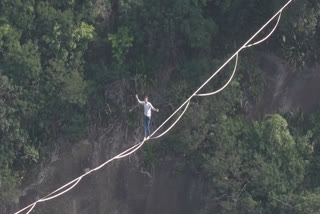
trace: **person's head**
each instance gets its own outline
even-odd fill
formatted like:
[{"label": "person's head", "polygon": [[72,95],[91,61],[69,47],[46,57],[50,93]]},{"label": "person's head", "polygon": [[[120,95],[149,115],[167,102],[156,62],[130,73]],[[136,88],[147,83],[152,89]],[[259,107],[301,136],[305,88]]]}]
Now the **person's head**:
[{"label": "person's head", "polygon": [[144,101],[147,102],[148,102],[148,98],[147,94],[144,98]]}]

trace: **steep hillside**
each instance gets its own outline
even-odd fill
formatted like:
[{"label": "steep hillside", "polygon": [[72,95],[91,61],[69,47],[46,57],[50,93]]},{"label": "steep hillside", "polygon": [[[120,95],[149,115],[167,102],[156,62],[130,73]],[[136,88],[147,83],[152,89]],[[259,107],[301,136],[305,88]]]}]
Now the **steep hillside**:
[{"label": "steep hillside", "polygon": [[[158,140],[149,141],[136,153],[123,160],[116,161],[85,178],[72,191],[51,201],[37,204],[33,213],[181,213],[220,214],[280,213],[285,214],[318,213],[320,197],[320,111],[319,107],[320,3],[316,0],[258,0],[65,0],[48,1],[40,0],[1,0],[0,5],[0,213],[11,213],[45,195],[61,185],[96,166],[143,139],[143,112],[134,95],[149,95],[150,102],[161,111],[152,115],[151,126],[153,131],[200,85],[262,25],[285,4],[290,3],[281,13],[278,26],[276,17],[251,42],[264,38],[274,28],[273,34],[260,45],[240,51],[236,75],[225,90],[212,97],[192,97],[187,113],[170,132]],[[230,77],[234,65],[230,63],[202,89],[201,93],[217,90],[225,84]]]},{"label": "steep hillside", "polygon": [[[158,156],[160,159],[151,167],[145,168],[144,162],[147,150],[142,150],[123,160],[113,162],[97,172],[87,177],[75,188],[69,193],[50,202],[37,205],[34,213],[51,214],[55,213],[68,214],[74,213],[81,214],[94,213],[98,214],[107,213],[128,213],[132,214],[155,213],[196,214],[203,209],[208,192],[208,181],[202,176],[194,172],[194,170],[185,165],[187,161],[182,155],[174,156],[170,155]],[[88,139],[72,145],[59,142],[50,156],[50,161],[29,173],[22,190],[23,194],[5,212],[12,213],[19,208],[25,206],[86,171],[96,166],[132,145],[141,137],[141,128],[127,135],[122,131],[128,129],[125,125],[119,124],[103,133],[98,134],[97,138]],[[320,78],[318,68],[306,69],[302,71],[294,71],[282,60],[274,55],[260,53],[256,59],[266,81],[261,96],[256,104],[246,103],[242,109],[247,112],[249,117],[258,118],[268,114],[294,112],[300,109],[313,112],[318,108],[320,99],[314,88],[319,87]],[[161,145],[162,142],[151,142],[149,143]]]}]

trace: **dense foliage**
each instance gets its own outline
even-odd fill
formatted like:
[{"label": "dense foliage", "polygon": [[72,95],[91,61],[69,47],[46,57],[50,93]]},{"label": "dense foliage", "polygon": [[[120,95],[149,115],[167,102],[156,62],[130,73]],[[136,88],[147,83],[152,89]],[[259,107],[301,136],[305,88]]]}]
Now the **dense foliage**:
[{"label": "dense foliage", "polygon": [[[19,195],[17,188],[28,168],[44,160],[59,138],[64,138],[64,142],[73,141],[89,136],[100,127],[104,127],[116,121],[128,124],[133,128],[137,126],[138,112],[129,110],[134,104],[134,94],[149,92],[160,106],[163,117],[182,101],[229,54],[238,47],[275,11],[284,4],[286,0],[160,0],[58,0],[54,1],[32,0],[1,0],[0,6],[0,205]],[[263,80],[257,67],[250,61],[252,52],[241,57],[240,73],[227,90],[217,97],[193,101],[184,121],[167,138],[154,147],[147,146],[145,165],[152,163],[162,155],[178,154],[188,159],[186,167],[206,178],[209,188],[202,213],[317,213],[319,209],[320,191],[320,174],[319,161],[320,141],[319,114],[305,115],[301,112],[287,115],[269,115],[260,121],[248,121],[244,119],[242,96],[248,96],[252,100],[257,99],[262,89]],[[316,0],[296,0],[285,13],[279,30],[268,42],[268,48],[293,65],[298,67],[314,62],[320,55],[319,33],[320,5]],[[212,85],[219,86],[227,76],[228,72],[213,80]]]}]

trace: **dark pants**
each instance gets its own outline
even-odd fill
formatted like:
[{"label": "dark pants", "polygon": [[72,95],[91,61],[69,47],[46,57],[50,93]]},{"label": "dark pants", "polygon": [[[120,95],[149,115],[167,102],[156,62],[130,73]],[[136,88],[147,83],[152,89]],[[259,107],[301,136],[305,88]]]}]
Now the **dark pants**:
[{"label": "dark pants", "polygon": [[147,137],[150,135],[150,122],[151,118],[144,115],[144,136]]}]

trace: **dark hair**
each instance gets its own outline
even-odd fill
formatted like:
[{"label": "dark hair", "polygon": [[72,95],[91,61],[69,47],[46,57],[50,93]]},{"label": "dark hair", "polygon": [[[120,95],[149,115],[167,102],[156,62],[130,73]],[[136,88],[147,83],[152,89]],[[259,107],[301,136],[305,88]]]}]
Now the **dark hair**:
[{"label": "dark hair", "polygon": [[144,98],[148,98],[148,95],[145,95]]}]

